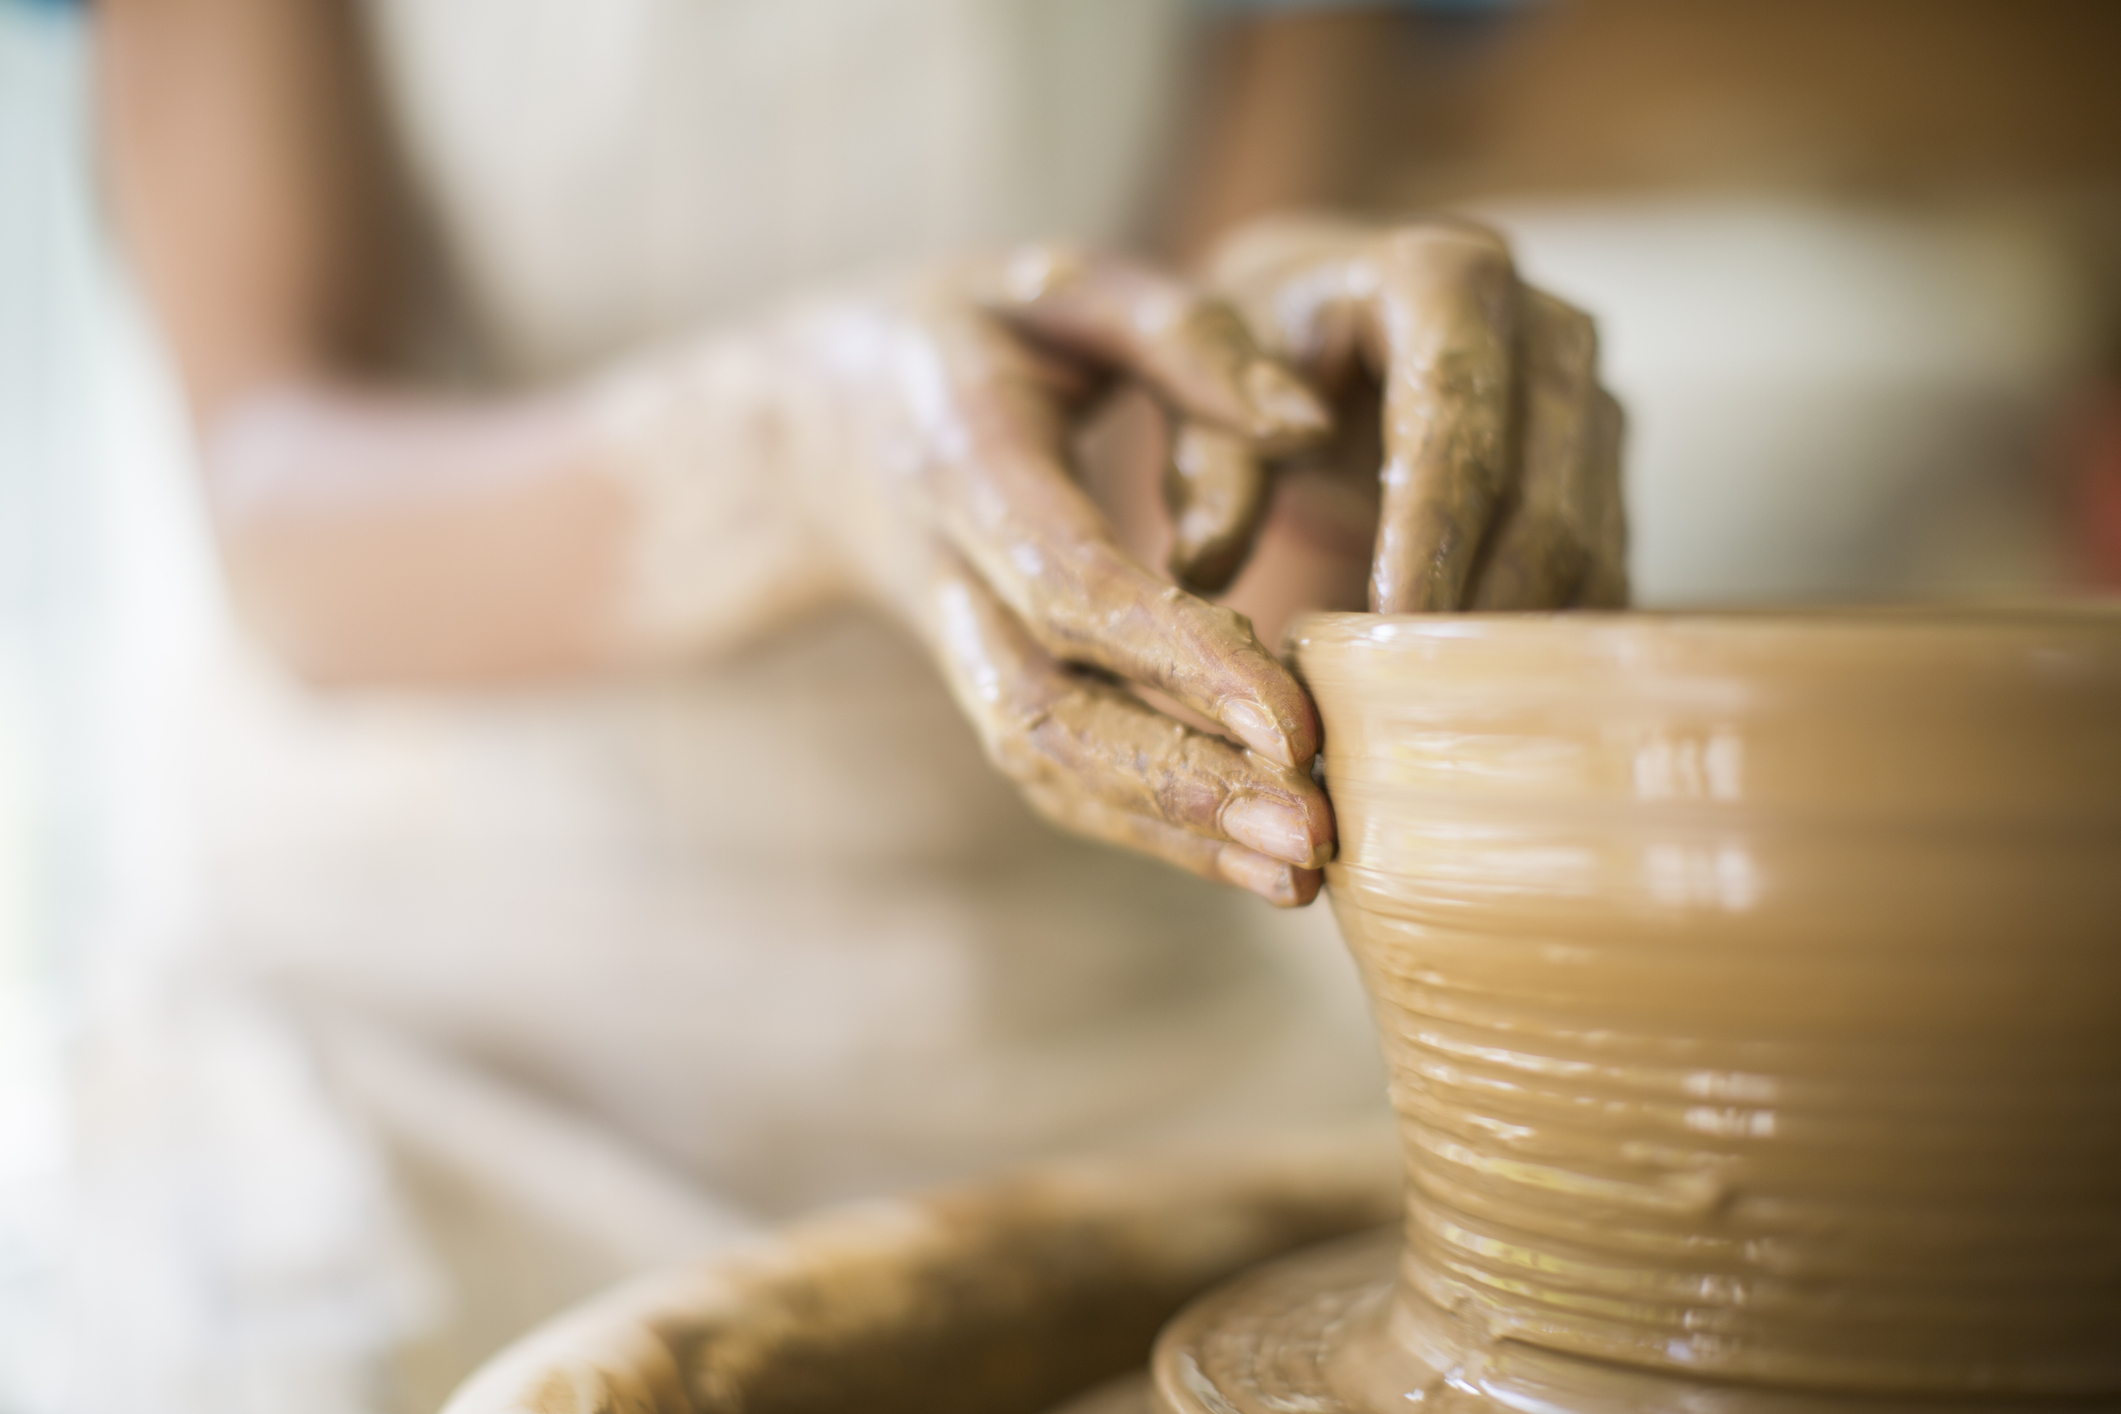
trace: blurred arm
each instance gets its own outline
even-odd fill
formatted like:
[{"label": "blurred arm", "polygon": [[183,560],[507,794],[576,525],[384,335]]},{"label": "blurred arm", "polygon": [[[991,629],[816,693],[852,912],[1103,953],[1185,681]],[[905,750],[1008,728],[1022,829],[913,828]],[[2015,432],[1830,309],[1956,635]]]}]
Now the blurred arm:
[{"label": "blurred arm", "polygon": [[1208,58],[1201,100],[1175,208],[1169,213],[1166,240],[1174,255],[1192,264],[1219,236],[1250,217],[1281,209],[1347,207],[1367,192],[1374,170],[1404,148],[1393,129],[1393,88],[1403,78],[1409,19],[1403,9],[1357,5],[1268,15],[1233,22],[1216,38]]},{"label": "blurred arm", "polygon": [[[623,599],[639,509],[616,469],[639,448],[619,445],[592,389],[483,401],[423,397],[388,379],[394,313],[404,296],[404,208],[346,0],[113,0],[98,12],[103,129],[113,204],[136,266],[173,348],[199,430],[208,495],[234,591],[254,627],[297,669],[328,679],[461,680],[590,668],[628,656]],[[1228,223],[1267,207],[1335,202],[1360,183],[1377,143],[1368,140],[1403,21],[1387,11],[1355,11],[1275,17],[1234,26],[1219,61],[1194,184],[1177,219],[1180,243],[1196,249]],[[750,597],[781,606],[830,589],[780,583]],[[760,542],[754,514],[738,554]],[[742,469],[698,469],[733,481]]]},{"label": "blurred arm", "polygon": [[112,0],[97,10],[100,114],[109,194],[136,270],[176,357],[200,439],[207,495],[236,597],[255,628],[301,672],[327,679],[474,679],[585,668],[622,654],[615,618],[632,508],[607,463],[619,453],[580,393],[486,402],[427,399],[386,381],[395,314],[403,296],[403,211],[350,8],[339,0]]}]

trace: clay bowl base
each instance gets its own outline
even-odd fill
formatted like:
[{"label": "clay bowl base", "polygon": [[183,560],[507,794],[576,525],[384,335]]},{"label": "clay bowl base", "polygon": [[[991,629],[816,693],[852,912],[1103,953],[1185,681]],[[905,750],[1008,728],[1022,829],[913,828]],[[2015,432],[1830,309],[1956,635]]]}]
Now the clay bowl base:
[{"label": "clay bowl base", "polygon": [[1688,1378],[1562,1354],[1514,1341],[1484,1343],[1460,1321],[1416,1296],[1393,1301],[1400,1233],[1394,1229],[1325,1244],[1265,1264],[1204,1295],[1171,1320],[1157,1343],[1152,1365],[1153,1407],[1163,1414],[1407,1414],[1414,1409],[1448,1414],[1805,1414],[1911,1414],[1946,1406],[1957,1414],[2038,1414],[2121,1409],[2117,1401],[1931,1400],[1780,1389]]}]

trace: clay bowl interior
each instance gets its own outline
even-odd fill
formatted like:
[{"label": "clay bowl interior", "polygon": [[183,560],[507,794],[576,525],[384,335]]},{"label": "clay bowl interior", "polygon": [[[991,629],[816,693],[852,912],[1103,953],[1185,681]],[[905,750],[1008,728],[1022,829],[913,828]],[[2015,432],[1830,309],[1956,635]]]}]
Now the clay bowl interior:
[{"label": "clay bowl interior", "polygon": [[443,1414],[838,1414],[1037,1414],[1066,1404],[1073,1414],[1133,1414],[1146,1406],[1140,1378],[1154,1337],[1175,1309],[1261,1261],[1388,1222],[1397,1206],[1397,1184],[1382,1133],[1367,1131],[1293,1137],[1239,1151],[1188,1149],[1055,1163],[951,1190],[871,1202],[816,1214],[709,1261],[654,1273],[607,1291],[535,1328],[487,1362],[454,1393]]}]

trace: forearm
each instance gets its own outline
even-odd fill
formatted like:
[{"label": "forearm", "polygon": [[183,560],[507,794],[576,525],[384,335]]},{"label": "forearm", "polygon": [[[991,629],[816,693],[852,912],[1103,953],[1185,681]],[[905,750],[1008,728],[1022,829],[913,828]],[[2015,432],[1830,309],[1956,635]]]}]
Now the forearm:
[{"label": "forearm", "polygon": [[1218,37],[1209,57],[1176,200],[1165,216],[1165,244],[1175,256],[1191,263],[1231,227],[1263,213],[1298,208],[1342,207],[1357,202],[1369,191],[1379,163],[1404,145],[1391,120],[1395,86],[1403,81],[1408,17],[1395,8],[1353,6],[1278,15],[1236,23]]},{"label": "forearm", "polygon": [[256,633],[299,672],[324,681],[488,681],[604,669],[704,652],[740,640],[836,591],[823,557],[810,551],[806,513],[758,432],[775,414],[760,388],[763,357],[734,339],[650,358],[573,386],[529,396],[474,400],[317,379],[257,386],[231,399],[201,433],[209,503],[239,609]]},{"label": "forearm", "polygon": [[97,15],[98,101],[110,208],[183,383],[199,436],[207,497],[240,608],[264,639],[305,675],[334,680],[462,681],[583,670],[710,649],[817,593],[817,556],[802,556],[803,517],[756,435],[763,345],[733,330],[717,360],[696,344],[569,388],[488,400],[444,399],[402,382],[398,316],[417,298],[406,279],[415,196],[398,169],[365,52],[357,7],[346,0],[114,0]]},{"label": "forearm", "polygon": [[315,380],[246,388],[202,429],[201,448],[208,504],[239,613],[265,643],[301,674],[328,681],[475,679],[578,669],[616,654],[614,624],[631,511],[616,480],[597,473],[598,449],[582,412],[565,396],[474,404],[437,401],[409,393]]}]

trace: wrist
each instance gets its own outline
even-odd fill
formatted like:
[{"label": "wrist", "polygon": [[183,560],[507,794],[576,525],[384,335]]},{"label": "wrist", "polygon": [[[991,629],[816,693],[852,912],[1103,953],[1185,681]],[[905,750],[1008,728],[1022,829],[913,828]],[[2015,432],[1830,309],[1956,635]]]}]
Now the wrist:
[{"label": "wrist", "polygon": [[747,332],[721,334],[641,359],[595,381],[580,394],[599,449],[599,468],[619,485],[631,514],[615,603],[614,638],[622,660],[664,663],[730,649],[845,592],[798,466],[796,388],[768,338]]}]

